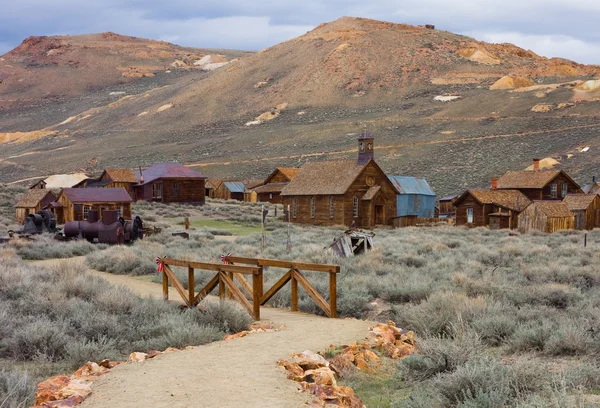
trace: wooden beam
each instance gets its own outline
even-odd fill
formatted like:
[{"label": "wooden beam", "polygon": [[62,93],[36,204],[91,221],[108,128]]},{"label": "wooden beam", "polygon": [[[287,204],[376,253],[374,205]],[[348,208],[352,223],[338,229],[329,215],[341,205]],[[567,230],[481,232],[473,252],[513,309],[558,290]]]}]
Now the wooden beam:
[{"label": "wooden beam", "polygon": [[265,304],[291,279],[291,271],[289,271],[285,274],[262,296],[261,301],[261,305]]},{"label": "wooden beam", "polygon": [[259,274],[259,268],[250,266],[224,265],[225,264],[203,262],[189,261],[180,260],[169,258],[162,258],[163,262],[171,266],[187,267],[191,267],[197,269],[215,271],[223,271],[246,274]]},{"label": "wooden beam", "polygon": [[[242,274],[234,273],[233,275],[238,281],[241,285],[244,290],[249,297],[252,298],[253,294],[253,287],[246,279]],[[252,275],[254,280],[254,276],[258,276],[256,275]],[[232,280],[234,279],[230,277]]]},{"label": "wooden beam", "polygon": [[230,290],[234,296],[242,305],[248,312],[256,318],[256,316],[254,313],[253,307],[240,290],[234,283],[234,282],[230,280],[226,273],[220,272],[219,274],[220,282],[223,282]]},{"label": "wooden beam", "polygon": [[220,275],[216,274],[194,298],[193,304],[196,305],[211,292],[212,292],[219,282],[219,276]]},{"label": "wooden beam", "polygon": [[195,297],[194,292],[195,287],[194,268],[190,267],[188,267],[188,298],[191,306]]},{"label": "wooden beam", "polygon": [[[231,291],[229,289],[227,292],[227,296],[229,299],[233,299],[233,295]],[[233,276],[234,276],[233,272],[227,272],[229,279],[233,281]]]},{"label": "wooden beam", "polygon": [[185,289],[169,266],[169,265],[165,264],[164,266],[163,273],[166,273],[169,278],[173,286],[177,291],[188,307],[192,307],[191,300],[187,298],[187,294]]},{"label": "wooden beam", "polygon": [[295,275],[294,270],[290,270],[291,278],[291,310],[294,311],[298,311],[298,282]]},{"label": "wooden beam", "polygon": [[306,270],[319,272],[340,273],[340,266],[338,265],[317,264],[311,263],[304,263],[270,259],[239,257],[231,256],[226,259],[232,262],[237,263],[267,267],[267,266],[291,269]]},{"label": "wooden beam", "polygon": [[335,318],[337,317],[337,275],[334,273],[330,273],[329,280],[330,300],[329,304],[330,308],[330,317]]},{"label": "wooden beam", "polygon": [[256,320],[260,320],[260,310],[262,294],[262,286],[263,274],[257,275],[252,275],[253,285],[252,283],[253,290],[253,294],[252,298],[253,302],[252,304],[253,308],[253,313]]},{"label": "wooden beam", "polygon": [[164,273],[164,266],[163,264],[162,281],[163,299],[164,301],[168,301],[169,297],[169,287],[168,278],[167,274]]},{"label": "wooden beam", "polygon": [[293,270],[293,277],[304,289],[313,299],[317,304],[327,315],[327,316],[331,317],[331,312],[329,306],[326,301],[319,293],[298,270]]}]

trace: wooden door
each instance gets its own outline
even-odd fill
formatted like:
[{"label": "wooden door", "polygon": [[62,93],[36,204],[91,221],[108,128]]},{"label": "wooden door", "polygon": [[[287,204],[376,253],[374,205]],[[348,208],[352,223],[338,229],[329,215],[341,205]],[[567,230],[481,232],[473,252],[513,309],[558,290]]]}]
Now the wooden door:
[{"label": "wooden door", "polygon": [[380,225],[384,224],[384,206],[382,205],[375,205],[374,208],[374,224],[376,225]]}]

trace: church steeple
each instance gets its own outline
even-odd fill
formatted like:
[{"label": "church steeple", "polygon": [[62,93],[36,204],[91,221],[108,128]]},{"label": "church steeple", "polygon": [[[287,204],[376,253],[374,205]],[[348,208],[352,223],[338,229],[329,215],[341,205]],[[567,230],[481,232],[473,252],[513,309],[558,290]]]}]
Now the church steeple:
[{"label": "church steeple", "polygon": [[366,164],[370,160],[374,160],[374,139],[368,132],[364,131],[362,135],[358,139],[358,157],[357,164]]}]

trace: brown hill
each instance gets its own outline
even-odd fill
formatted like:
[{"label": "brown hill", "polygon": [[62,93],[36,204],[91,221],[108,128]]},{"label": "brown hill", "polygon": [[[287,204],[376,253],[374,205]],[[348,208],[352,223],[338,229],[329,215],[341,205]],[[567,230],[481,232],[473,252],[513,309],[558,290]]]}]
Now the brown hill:
[{"label": "brown hill", "polygon": [[[173,159],[193,164],[211,177],[264,177],[275,167],[294,167],[306,160],[354,156],[354,134],[366,127],[376,135],[378,162],[390,173],[426,177],[441,195],[470,186],[487,185],[489,178],[506,170],[526,168],[532,157],[553,157],[560,165],[585,179],[600,168],[600,125],[598,93],[584,88],[599,70],[597,66],[587,66],[561,59],[548,59],[509,44],[489,44],[444,31],[356,18],[343,18],[321,26],[304,35],[240,59],[207,74],[191,69],[175,77],[158,69],[155,77],[134,79],[113,89],[124,93],[120,99],[108,99],[105,92],[84,92],[85,97],[11,114],[0,109],[0,142],[5,140],[0,157],[0,180],[24,179],[57,171],[98,170],[104,167],[149,165],[158,160]],[[549,109],[531,109],[542,103]],[[489,88],[500,80],[499,90]],[[582,145],[592,146],[582,154]]]}]

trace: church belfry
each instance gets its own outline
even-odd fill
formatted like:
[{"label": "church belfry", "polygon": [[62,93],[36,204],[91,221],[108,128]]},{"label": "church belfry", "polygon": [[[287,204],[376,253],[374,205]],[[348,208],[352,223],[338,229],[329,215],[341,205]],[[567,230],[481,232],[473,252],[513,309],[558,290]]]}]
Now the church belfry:
[{"label": "church belfry", "polygon": [[374,139],[369,133],[365,131],[358,139],[358,161],[357,159],[358,164],[366,164],[370,160],[374,159]]}]

